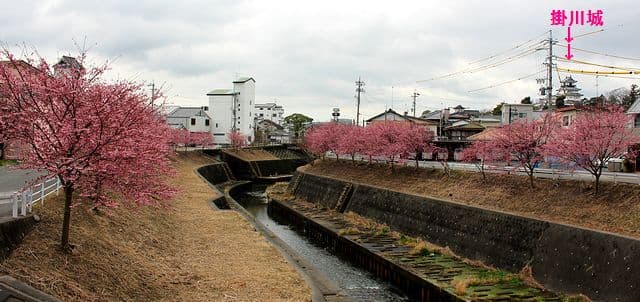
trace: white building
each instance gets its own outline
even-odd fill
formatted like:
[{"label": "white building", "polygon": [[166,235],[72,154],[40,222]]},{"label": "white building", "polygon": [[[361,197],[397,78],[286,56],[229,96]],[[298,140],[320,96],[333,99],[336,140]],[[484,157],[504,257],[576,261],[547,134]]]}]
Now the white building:
[{"label": "white building", "polygon": [[254,127],[255,83],[254,78],[240,78],[233,82],[233,89],[215,89],[206,94],[209,98],[209,108],[205,111],[212,119],[211,131],[214,136],[215,143],[229,144],[228,134],[233,131],[238,131],[243,135],[247,137],[247,143],[253,143]]},{"label": "white building", "polygon": [[265,103],[263,104],[255,104],[255,113],[254,115],[257,121],[265,120],[269,120],[279,125],[283,125],[284,121],[284,111],[283,107],[274,103]]},{"label": "white building", "polygon": [[511,104],[503,103],[501,111],[502,111],[502,116],[501,120],[503,125],[509,124],[519,119],[525,119],[530,121],[536,118],[534,114],[533,105],[531,104]]},{"label": "white building", "polygon": [[211,132],[211,119],[206,112],[209,109],[205,106],[202,107],[176,107],[167,113],[166,117],[168,125],[173,128],[181,128],[189,130],[191,132]]}]

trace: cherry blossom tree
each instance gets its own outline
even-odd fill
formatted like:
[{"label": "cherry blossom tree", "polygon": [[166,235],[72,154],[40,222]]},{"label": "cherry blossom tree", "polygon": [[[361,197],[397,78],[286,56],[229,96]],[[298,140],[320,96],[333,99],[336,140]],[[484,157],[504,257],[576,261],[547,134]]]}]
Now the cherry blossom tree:
[{"label": "cherry blossom tree", "polygon": [[[66,252],[70,251],[69,232],[72,206],[83,201],[98,206],[114,206],[118,204],[145,205],[162,205],[174,192],[166,182],[166,175],[172,172],[168,156],[171,151],[169,144],[169,128],[158,112],[149,106],[149,98],[145,96],[142,84],[126,81],[107,82],[102,78],[108,66],[69,69],[64,72],[53,74],[50,65],[40,57],[27,58],[25,62],[16,59],[6,48],[2,53],[7,60],[0,68],[0,119],[6,123],[5,135],[10,139],[18,141],[25,146],[21,156],[20,167],[25,168],[43,170],[58,177],[64,190],[64,210],[61,243],[61,248]],[[84,62],[85,54],[79,57],[80,64]]]},{"label": "cherry blossom tree", "polygon": [[472,162],[481,173],[484,181],[486,181],[486,176],[485,169],[487,164],[503,159],[503,155],[500,149],[495,149],[492,143],[488,141],[474,141],[471,146],[465,148],[462,153],[462,160],[466,162]]},{"label": "cherry blossom tree", "polygon": [[337,152],[342,155],[349,155],[354,163],[355,161],[355,156],[362,153],[363,149],[364,143],[367,138],[364,133],[364,128],[360,127],[356,125],[345,125],[340,128],[340,132],[335,134],[339,137],[337,137]]},{"label": "cherry blossom tree", "polygon": [[191,139],[191,135],[189,131],[188,130],[183,128],[177,129],[175,129],[175,128],[170,130],[169,135],[170,143],[173,147],[174,145],[174,150],[178,148],[176,147],[182,145],[185,149],[185,150]]},{"label": "cherry blossom tree", "polygon": [[238,149],[243,147],[246,146],[247,139],[245,135],[241,134],[240,132],[236,130],[229,133],[228,135],[232,148]]},{"label": "cherry blossom tree", "polygon": [[490,140],[490,148],[496,150],[503,150],[507,160],[514,159],[518,162],[518,167],[523,168],[525,172],[529,177],[531,188],[535,187],[533,177],[535,168],[543,161],[544,146],[551,138],[560,125],[558,117],[548,112],[540,118],[532,121],[522,119],[497,129],[494,133],[492,140]]},{"label": "cherry blossom tree", "polygon": [[385,129],[378,124],[380,123],[373,123],[363,129],[362,154],[368,157],[368,163],[371,164],[373,157],[381,155],[384,148],[381,132]]},{"label": "cherry blossom tree", "polygon": [[324,160],[324,156],[328,149],[325,143],[326,141],[325,134],[321,126],[315,126],[305,131],[304,143],[304,147],[311,153],[317,156],[321,156]]},{"label": "cherry blossom tree", "polygon": [[559,131],[558,135],[545,146],[546,153],[555,157],[568,164],[572,163],[591,173],[595,179],[595,193],[598,194],[599,188],[599,181],[606,164],[610,159],[623,157],[628,154],[630,146],[638,142],[638,139],[628,127],[630,119],[622,107],[614,106],[606,108],[596,108],[592,110],[582,110],[570,127]]},{"label": "cherry blossom tree", "polygon": [[433,132],[429,131],[423,126],[407,123],[401,123],[398,127],[400,128],[402,144],[404,146],[404,150],[402,156],[406,157],[410,154],[416,154],[414,156],[416,168],[418,168],[419,164],[418,159],[418,154],[433,149],[431,142],[434,136]]},{"label": "cherry blossom tree", "polygon": [[330,151],[336,154],[336,158],[338,158],[339,135],[343,135],[341,127],[342,126],[334,122],[324,124],[315,126],[308,130],[305,135],[305,143],[308,150],[312,153],[320,156],[324,159],[326,152]]},{"label": "cherry blossom tree", "polygon": [[208,132],[191,132],[190,135],[190,143],[195,145],[204,148],[213,144],[214,142],[212,135]]}]

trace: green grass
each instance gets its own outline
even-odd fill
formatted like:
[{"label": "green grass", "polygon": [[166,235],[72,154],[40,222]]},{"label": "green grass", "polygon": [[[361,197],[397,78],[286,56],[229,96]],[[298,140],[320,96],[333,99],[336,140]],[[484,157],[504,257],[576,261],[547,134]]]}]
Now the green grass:
[{"label": "green grass", "polygon": [[14,165],[18,163],[16,162],[18,161],[14,160],[1,159],[0,162],[0,166],[5,166]]}]

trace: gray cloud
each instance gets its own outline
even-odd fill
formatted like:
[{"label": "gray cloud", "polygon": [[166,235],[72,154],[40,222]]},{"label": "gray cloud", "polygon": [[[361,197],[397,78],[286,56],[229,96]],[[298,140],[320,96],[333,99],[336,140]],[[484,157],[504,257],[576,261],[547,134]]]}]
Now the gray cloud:
[{"label": "gray cloud", "polygon": [[[0,4],[0,40],[10,45],[24,42],[37,48],[52,61],[59,55],[76,52],[73,40],[81,41],[86,37],[93,47],[90,54],[97,60],[117,59],[113,66],[114,76],[167,83],[174,102],[186,104],[205,103],[208,89],[230,87],[235,74],[255,76],[257,82],[257,101],[281,101],[289,113],[302,112],[321,120],[328,119],[332,107],[341,107],[345,116],[355,113],[354,82],[360,75],[367,83],[362,111],[368,116],[391,105],[392,85],[394,108],[403,111],[409,108],[409,95],[415,88],[422,92],[417,110],[462,104],[470,107],[489,108],[501,101],[516,101],[525,96],[538,97],[535,77],[475,93],[466,91],[506,81],[539,71],[545,52],[540,52],[497,68],[436,81],[419,83],[415,81],[466,68],[471,61],[505,50],[549,30],[549,13],[551,9],[603,9],[605,13],[605,31],[578,39],[573,43],[578,47],[627,56],[637,56],[636,36],[640,28],[630,0],[599,2],[544,1],[534,2],[506,1],[449,1],[445,2],[427,1],[367,2],[339,1],[317,2],[287,1],[143,1],[73,1],[51,0]],[[627,79],[599,78],[597,89],[595,77],[575,75],[587,96],[634,83]],[[639,62],[575,52],[576,59],[622,66],[639,67]],[[561,41],[565,29],[554,28],[554,36]],[[583,33],[596,29],[584,27],[575,30]],[[554,50],[561,55],[564,50],[559,46]],[[580,69],[594,69],[583,65]]]}]

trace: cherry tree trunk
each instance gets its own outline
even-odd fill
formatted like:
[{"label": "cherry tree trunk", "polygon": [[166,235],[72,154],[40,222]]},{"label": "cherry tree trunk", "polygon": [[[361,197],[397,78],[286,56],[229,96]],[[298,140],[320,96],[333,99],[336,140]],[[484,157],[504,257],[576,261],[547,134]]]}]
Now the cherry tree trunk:
[{"label": "cherry tree trunk", "polygon": [[530,188],[534,188],[534,181],[533,168],[529,169],[528,177],[529,175]]},{"label": "cherry tree trunk", "polygon": [[64,206],[63,224],[62,231],[61,244],[60,246],[63,252],[70,252],[69,236],[70,222],[71,211],[72,197],[74,189],[72,185],[65,185],[64,188],[65,201]]}]

